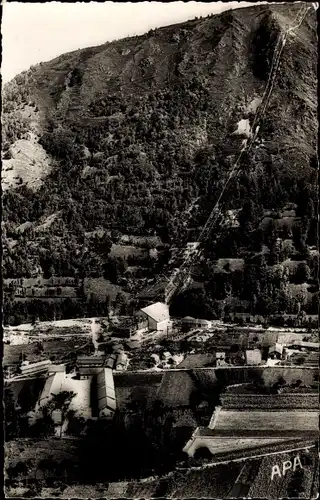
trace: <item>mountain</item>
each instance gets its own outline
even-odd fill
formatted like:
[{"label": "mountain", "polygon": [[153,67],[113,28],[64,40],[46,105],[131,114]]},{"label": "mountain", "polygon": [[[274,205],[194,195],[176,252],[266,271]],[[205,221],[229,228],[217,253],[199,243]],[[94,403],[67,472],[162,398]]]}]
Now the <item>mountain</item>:
[{"label": "mountain", "polygon": [[[123,291],[122,306],[149,282],[178,266],[173,250],[195,240],[214,206],[254,122],[273,66],[278,37],[297,22],[303,2],[252,6],[153,30],[146,34],[64,54],[49,62],[32,67],[3,86],[3,265],[11,312],[18,293],[15,278],[46,279],[53,275],[87,280],[75,295],[100,302],[104,301],[112,285]],[[239,173],[228,183],[220,205],[223,217],[206,242],[204,254],[192,271],[192,287],[178,296],[173,307],[178,314],[188,307],[190,313],[205,316],[220,315],[227,305],[228,312],[245,311],[264,313],[304,310],[314,313],[317,301],[318,254],[317,249],[317,40],[315,11],[311,5],[301,24],[288,34],[268,106],[263,116],[254,149],[242,156]],[[30,314],[26,301],[20,301],[21,315]]]}]

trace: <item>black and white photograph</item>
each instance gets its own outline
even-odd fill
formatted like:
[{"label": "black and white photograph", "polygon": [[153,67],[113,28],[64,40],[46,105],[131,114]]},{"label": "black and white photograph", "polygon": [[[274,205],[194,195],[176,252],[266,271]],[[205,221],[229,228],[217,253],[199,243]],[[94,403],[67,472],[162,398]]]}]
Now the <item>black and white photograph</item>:
[{"label": "black and white photograph", "polygon": [[319,481],[319,309],[318,2],[51,2],[42,3],[4,2],[2,17],[1,189],[3,380],[3,473],[5,498],[118,499],[318,499]]}]

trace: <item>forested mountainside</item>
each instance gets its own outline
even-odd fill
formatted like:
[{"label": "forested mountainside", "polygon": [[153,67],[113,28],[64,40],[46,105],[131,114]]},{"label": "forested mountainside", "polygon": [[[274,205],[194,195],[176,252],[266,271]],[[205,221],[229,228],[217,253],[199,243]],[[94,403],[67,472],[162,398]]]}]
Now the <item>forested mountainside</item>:
[{"label": "forested mountainside", "polygon": [[[23,317],[39,295],[33,288],[30,297],[14,278],[27,278],[42,287],[40,276],[46,279],[53,275],[81,280],[72,310],[70,296],[67,311],[84,311],[82,300],[84,283],[100,283],[99,293],[87,286],[91,302],[100,302],[104,311],[108,285],[116,287],[122,310],[127,308],[126,302],[151,279],[168,272],[168,264],[176,248],[197,240],[198,234],[216,201],[252,124],[266,87],[278,35],[294,23],[302,3],[253,6],[150,31],[146,34],[66,54],[46,63],[42,63],[19,75],[3,88],[3,271],[5,280],[7,315],[19,310]],[[311,7],[300,27],[289,35],[283,51],[270,102],[262,120],[256,146],[242,158],[240,173],[231,180],[221,201],[223,220],[214,230],[206,244],[203,258],[193,270],[193,285],[174,300],[173,312],[205,316],[219,316],[225,310],[241,310],[266,314],[281,312],[293,313],[300,308],[315,315],[318,303],[317,200],[317,50],[316,11]],[[18,296],[30,298],[13,305]]]}]

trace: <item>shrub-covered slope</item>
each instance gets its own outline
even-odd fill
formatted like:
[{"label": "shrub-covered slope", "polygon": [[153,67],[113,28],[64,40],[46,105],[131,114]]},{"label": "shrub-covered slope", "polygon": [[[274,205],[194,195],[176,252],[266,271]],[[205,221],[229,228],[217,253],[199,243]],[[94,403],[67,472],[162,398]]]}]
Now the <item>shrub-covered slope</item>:
[{"label": "shrub-covered slope", "polygon": [[[301,4],[253,6],[150,31],[145,35],[65,54],[47,63],[43,63],[18,76],[5,87],[3,101],[3,144],[5,162],[10,170],[4,171],[4,277],[27,277],[39,273],[98,278],[103,276],[133,293],[149,278],[161,272],[174,246],[197,239],[198,230],[204,223],[242,146],[246,130],[252,123],[267,81],[277,38],[295,19]],[[317,174],[316,14],[312,8],[299,28],[290,35],[283,52],[270,103],[262,122],[256,146],[243,162],[241,173],[229,184],[222,202],[222,209],[229,217],[225,224],[216,228],[205,250],[206,259],[194,271],[195,282],[204,282],[205,292],[191,291],[192,295],[205,293],[209,310],[201,308],[193,314],[219,314],[220,301],[227,299],[234,309],[232,299],[252,302],[253,310],[263,295],[262,309],[276,293],[287,294],[290,300],[289,284],[312,286],[317,274],[317,257],[311,248],[316,246]],[[21,149],[30,147],[34,148],[34,176],[30,176],[30,159],[25,160],[26,169],[21,169]],[[234,272],[228,263],[217,273],[217,260],[236,258],[243,259],[243,265]],[[283,262],[294,259],[301,264],[298,277],[288,277]],[[132,246],[148,250],[138,253],[121,250],[133,236],[141,242]],[[178,312],[188,302],[199,303],[188,291],[183,303],[175,305]],[[150,236],[157,236],[162,240],[155,245],[150,244]],[[311,300],[315,289],[304,292],[296,288]],[[285,297],[280,309],[288,309]],[[262,260],[257,267],[254,257]]]}]

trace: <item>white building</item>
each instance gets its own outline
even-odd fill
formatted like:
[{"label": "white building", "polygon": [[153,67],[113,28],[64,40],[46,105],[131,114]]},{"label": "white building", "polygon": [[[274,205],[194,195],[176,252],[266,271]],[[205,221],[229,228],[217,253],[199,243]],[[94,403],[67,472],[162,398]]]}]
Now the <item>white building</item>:
[{"label": "white building", "polygon": [[158,302],[142,309],[141,310],[142,315],[147,318],[148,324],[148,331],[160,331],[167,332],[168,328],[171,324],[169,312],[169,308],[165,303]]},{"label": "white building", "polygon": [[216,352],[216,366],[222,366],[226,365],[226,360],[225,362],[226,354],[225,352]]},{"label": "white building", "polygon": [[121,370],[122,371],[127,369],[128,363],[128,356],[123,351],[118,354],[116,362],[116,370],[119,371]]},{"label": "white building", "polygon": [[261,351],[258,349],[255,349],[251,350],[246,350],[246,354],[245,352],[246,358],[246,364],[249,365],[260,365],[262,362],[262,358]]}]

